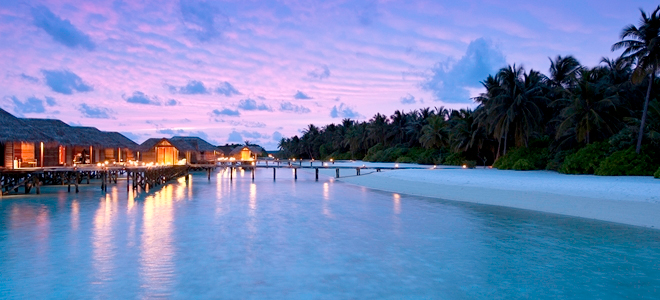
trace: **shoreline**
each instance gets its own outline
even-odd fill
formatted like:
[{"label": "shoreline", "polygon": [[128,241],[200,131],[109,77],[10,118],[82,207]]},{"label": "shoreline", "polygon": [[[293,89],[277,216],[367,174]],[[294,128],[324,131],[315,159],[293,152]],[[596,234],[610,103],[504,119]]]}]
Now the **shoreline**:
[{"label": "shoreline", "polygon": [[660,180],[643,177],[604,177],[588,175],[567,175],[542,171],[516,171],[465,169],[440,169],[436,170],[399,170],[366,174],[361,176],[341,177],[339,181],[376,190],[447,200],[515,208],[617,223],[655,229],[660,229]]}]

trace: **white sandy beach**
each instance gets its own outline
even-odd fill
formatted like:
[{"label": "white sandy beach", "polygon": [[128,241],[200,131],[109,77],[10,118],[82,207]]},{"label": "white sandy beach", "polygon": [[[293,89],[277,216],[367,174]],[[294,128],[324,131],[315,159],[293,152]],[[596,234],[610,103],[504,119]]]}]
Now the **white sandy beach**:
[{"label": "white sandy beach", "polygon": [[[360,176],[342,176],[339,180],[348,183],[384,191],[444,199],[524,209],[653,228],[660,228],[660,180],[649,177],[632,176],[628,177],[608,177],[588,175],[567,175],[546,171],[509,171],[493,169],[476,169],[440,168],[433,170],[396,170],[367,174]],[[346,170],[345,175],[353,175],[356,173]],[[356,164],[336,164],[345,166]]]}]

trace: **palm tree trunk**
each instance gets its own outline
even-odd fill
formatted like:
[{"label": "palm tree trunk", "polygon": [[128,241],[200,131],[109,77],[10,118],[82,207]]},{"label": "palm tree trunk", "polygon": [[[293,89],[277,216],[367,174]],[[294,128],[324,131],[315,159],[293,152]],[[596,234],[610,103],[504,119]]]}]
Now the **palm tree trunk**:
[{"label": "palm tree trunk", "polygon": [[653,83],[656,70],[656,68],[654,67],[649,77],[649,82],[646,95],[643,111],[640,127],[638,137],[636,148],[636,154],[640,154],[646,119],[647,118],[648,106]]},{"label": "palm tree trunk", "polygon": [[501,137],[498,140],[498,145],[497,152],[495,160],[496,160],[500,157],[501,141],[502,140]]},{"label": "palm tree trunk", "polygon": [[504,155],[506,155],[507,146],[508,134],[508,128],[505,133],[504,140],[503,156]]}]

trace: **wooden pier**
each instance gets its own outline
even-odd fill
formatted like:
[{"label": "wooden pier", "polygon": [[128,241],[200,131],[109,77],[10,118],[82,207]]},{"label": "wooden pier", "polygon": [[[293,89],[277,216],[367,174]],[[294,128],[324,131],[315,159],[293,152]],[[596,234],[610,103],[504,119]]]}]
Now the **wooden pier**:
[{"label": "wooden pier", "polygon": [[394,167],[372,166],[335,166],[333,161],[305,160],[290,161],[286,160],[282,161],[278,160],[259,160],[255,161],[238,161],[228,162],[219,165],[230,169],[230,180],[233,180],[233,173],[235,169],[244,169],[250,171],[252,180],[255,178],[255,173],[257,169],[273,169],[273,180],[277,180],[277,169],[289,169],[293,170],[294,180],[298,180],[298,169],[303,169],[314,170],[315,180],[319,180],[319,170],[328,169],[335,170],[335,178],[340,178],[340,170],[355,170],[355,176],[360,176],[362,171],[369,170],[380,172],[384,170],[422,169],[436,169],[436,166],[410,166],[400,167],[396,165]]},{"label": "wooden pier", "polygon": [[127,189],[149,191],[148,190],[185,175],[188,182],[188,176],[191,171],[206,171],[210,181],[210,175],[217,165],[212,164],[205,164],[203,165],[180,165],[158,166],[90,166],[68,167],[25,168],[13,170],[0,170],[0,183],[2,195],[14,194],[22,192],[28,195],[34,189],[36,194],[40,194],[42,185],[67,185],[67,189],[70,193],[73,187],[77,194],[82,183],[89,184],[91,179],[100,180],[100,187],[102,191],[106,192],[110,184],[118,184],[118,179],[125,176]]}]

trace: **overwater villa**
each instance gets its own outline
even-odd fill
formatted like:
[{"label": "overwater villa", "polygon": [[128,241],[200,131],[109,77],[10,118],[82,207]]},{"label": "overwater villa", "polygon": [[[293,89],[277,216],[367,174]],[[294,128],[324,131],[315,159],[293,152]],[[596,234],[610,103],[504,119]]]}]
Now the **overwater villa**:
[{"label": "overwater villa", "polygon": [[190,163],[195,164],[210,163],[214,163],[222,153],[216,149],[216,147],[204,140],[198,137],[190,137],[176,136],[170,139],[164,138],[151,138],[147,140],[140,145],[140,160],[145,163],[166,164],[179,164]]},{"label": "overwater villa", "polygon": [[230,152],[229,157],[235,160],[244,161],[256,160],[258,156],[262,156],[264,151],[261,147],[252,145],[248,146],[247,145],[241,146],[236,147]]},{"label": "overwater villa", "polygon": [[[5,169],[14,169],[22,167],[34,167],[39,165],[39,159],[44,151],[38,152],[35,151],[41,150],[41,146],[45,143],[53,141],[53,139],[37,131],[20,119],[0,108],[0,150],[3,152],[1,166]],[[35,143],[40,146],[35,148]]]},{"label": "overwater villa", "polygon": [[117,132],[104,132],[92,127],[85,127],[71,126],[59,120],[49,119],[18,118],[1,109],[0,110],[0,146],[3,153],[2,160],[2,166],[6,169],[13,169],[37,167],[72,166],[78,164],[87,164],[123,162],[135,160],[135,152],[139,145]]}]

